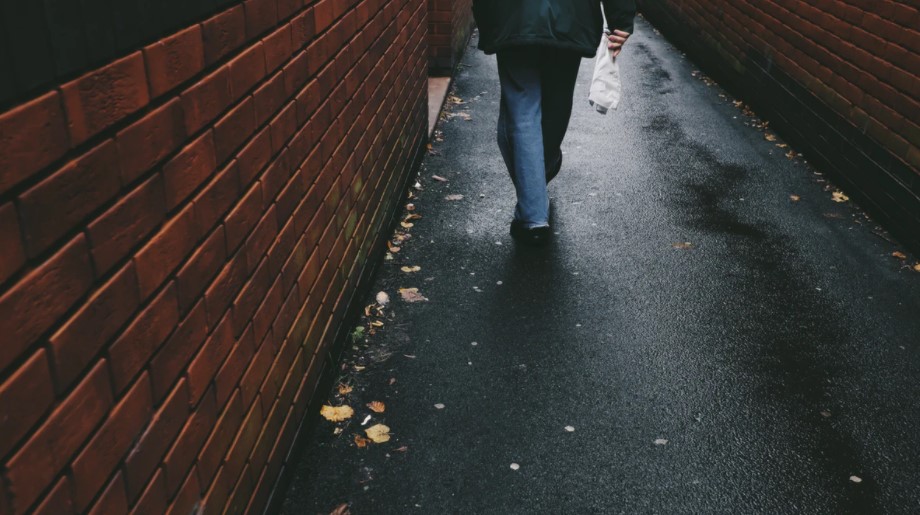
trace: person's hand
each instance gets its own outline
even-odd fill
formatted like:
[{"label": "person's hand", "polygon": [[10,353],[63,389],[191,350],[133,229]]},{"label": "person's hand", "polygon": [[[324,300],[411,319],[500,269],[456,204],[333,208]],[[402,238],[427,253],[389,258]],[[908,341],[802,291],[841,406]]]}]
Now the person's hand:
[{"label": "person's hand", "polygon": [[622,49],[622,47],[625,43],[630,35],[630,33],[619,30],[614,30],[613,33],[608,35],[608,48],[611,52],[611,55],[614,59],[618,56]]}]

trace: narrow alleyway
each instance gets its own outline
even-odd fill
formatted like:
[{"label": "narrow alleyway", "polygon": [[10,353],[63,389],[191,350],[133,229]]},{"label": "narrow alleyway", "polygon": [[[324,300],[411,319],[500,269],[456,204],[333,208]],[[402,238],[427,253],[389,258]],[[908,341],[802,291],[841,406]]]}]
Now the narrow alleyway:
[{"label": "narrow alleyway", "polygon": [[[347,502],[352,513],[917,513],[920,503],[920,279],[911,256],[893,257],[900,249],[850,202],[835,202],[826,179],[766,130],[642,20],[622,57],[625,95],[619,111],[601,117],[579,97],[565,146],[564,170],[552,185],[556,238],[547,249],[515,248],[507,232],[514,195],[494,141],[498,96],[494,59],[470,48],[454,86],[457,99],[440,125],[443,136],[425,161],[414,213],[421,214],[398,253],[383,265],[374,290],[390,294],[380,328],[366,329],[345,352],[342,382],[354,389],[344,396],[330,391],[330,405],[350,404],[356,414],[345,422],[318,421],[289,490],[284,514],[327,513]],[[354,437],[378,422],[390,427],[391,441],[359,448]],[[584,60],[577,94],[587,96],[592,61]],[[428,301],[405,302],[398,289],[415,287]],[[375,400],[386,404],[378,414],[365,406]]]}]

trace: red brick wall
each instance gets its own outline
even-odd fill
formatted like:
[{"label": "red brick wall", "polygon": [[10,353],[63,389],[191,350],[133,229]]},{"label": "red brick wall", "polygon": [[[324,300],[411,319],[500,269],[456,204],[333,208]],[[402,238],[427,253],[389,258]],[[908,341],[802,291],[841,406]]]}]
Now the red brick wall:
[{"label": "red brick wall", "polygon": [[[119,10],[95,14],[86,3],[66,2],[66,9],[84,9],[81,16],[52,18],[54,2],[21,2],[0,11],[9,49],[0,46],[0,76],[0,160],[0,515],[29,513],[190,513],[196,505],[206,513],[259,513],[266,507],[327,360],[327,355],[372,251],[380,248],[383,234],[423,146],[426,128],[427,14],[424,0],[270,0],[181,2],[164,0],[169,17],[134,19]],[[89,56],[91,39],[107,32],[117,53]],[[11,49],[48,54],[48,62],[11,61]],[[80,60],[67,61],[68,44],[66,29],[82,43]],[[123,24],[156,33],[141,41]],[[147,3],[124,1],[131,8]],[[52,67],[39,75],[33,68]]]},{"label": "red brick wall", "polygon": [[639,0],[644,15],[756,108],[811,161],[832,173],[909,244],[920,249],[920,76],[920,1],[872,0],[741,0]]},{"label": "red brick wall", "polygon": [[473,29],[472,0],[428,0],[429,16],[429,66],[431,74],[449,76],[459,62]]}]

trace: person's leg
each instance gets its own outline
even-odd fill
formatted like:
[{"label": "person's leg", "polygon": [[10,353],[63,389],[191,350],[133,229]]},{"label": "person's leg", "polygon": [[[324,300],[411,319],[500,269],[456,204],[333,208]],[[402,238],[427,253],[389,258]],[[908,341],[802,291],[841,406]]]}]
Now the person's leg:
[{"label": "person's leg", "polygon": [[542,124],[540,49],[523,47],[499,51],[497,56],[502,100],[498,140],[513,180],[517,194],[517,204],[514,216],[516,223],[526,228],[547,226],[549,205],[546,187]]},{"label": "person's leg", "polygon": [[544,159],[546,166],[546,182],[548,183],[559,173],[562,163],[561,145],[567,130],[572,110],[574,89],[582,56],[571,51],[551,49],[546,51],[545,57],[542,61],[541,79],[542,87],[542,125],[544,144]]}]

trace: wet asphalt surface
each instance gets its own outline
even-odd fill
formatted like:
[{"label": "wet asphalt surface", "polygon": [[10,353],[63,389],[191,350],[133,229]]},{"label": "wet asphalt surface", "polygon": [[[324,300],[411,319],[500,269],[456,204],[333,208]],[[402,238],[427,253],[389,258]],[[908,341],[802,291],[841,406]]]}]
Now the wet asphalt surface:
[{"label": "wet asphalt surface", "polygon": [[[454,93],[461,99],[439,126],[443,136],[423,165],[416,212],[422,215],[394,260],[384,262],[374,289],[390,293],[382,328],[345,351],[343,381],[355,387],[346,397],[330,393],[330,403],[352,405],[357,413],[348,423],[319,422],[303,454],[282,510],[286,514],[327,513],[346,502],[354,513],[920,513],[920,274],[909,269],[917,257],[892,258],[899,248],[852,204],[831,201],[832,187],[801,158],[789,159],[723,91],[694,74],[695,67],[642,20],[621,59],[625,95],[619,110],[604,117],[586,103],[592,61],[583,62],[562,174],[552,183],[555,239],[546,249],[516,248],[507,232],[515,197],[493,138],[499,102],[495,60],[471,48],[456,80]],[[381,421],[391,428],[392,441],[358,449],[353,436]],[[417,287],[429,301],[410,304],[400,299],[400,287]],[[377,399],[387,404],[384,414],[372,413],[364,404]],[[399,270],[408,264],[422,267],[412,275]],[[447,194],[464,194],[462,201],[445,201]]]}]

